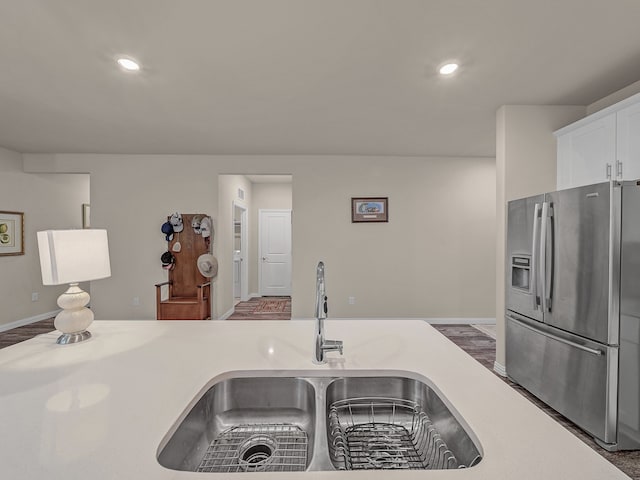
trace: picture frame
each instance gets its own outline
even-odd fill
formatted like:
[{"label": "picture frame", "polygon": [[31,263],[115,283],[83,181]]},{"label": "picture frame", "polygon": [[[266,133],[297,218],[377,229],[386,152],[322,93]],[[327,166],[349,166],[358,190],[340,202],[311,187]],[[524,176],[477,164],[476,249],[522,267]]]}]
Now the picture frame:
[{"label": "picture frame", "polygon": [[351,203],[352,223],[385,222],[389,222],[388,209],[388,197],[351,197]]},{"label": "picture frame", "polygon": [[24,255],[24,212],[0,211],[0,256]]},{"label": "picture frame", "polygon": [[90,204],[82,204],[82,223],[83,229],[87,229],[91,228],[90,221]]}]

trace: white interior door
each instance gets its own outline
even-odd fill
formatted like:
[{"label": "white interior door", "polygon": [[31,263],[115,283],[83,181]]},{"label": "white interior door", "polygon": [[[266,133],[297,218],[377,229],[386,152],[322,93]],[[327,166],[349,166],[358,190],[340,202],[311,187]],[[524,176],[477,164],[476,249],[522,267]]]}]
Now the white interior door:
[{"label": "white interior door", "polygon": [[291,296],[291,268],[292,264],[291,245],[291,210],[259,210],[259,266],[260,296]]}]

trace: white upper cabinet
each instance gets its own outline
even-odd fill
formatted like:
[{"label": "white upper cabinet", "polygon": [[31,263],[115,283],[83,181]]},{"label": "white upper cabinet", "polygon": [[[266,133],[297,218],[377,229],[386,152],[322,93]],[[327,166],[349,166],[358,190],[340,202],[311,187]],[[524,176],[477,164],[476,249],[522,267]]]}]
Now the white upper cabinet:
[{"label": "white upper cabinet", "polygon": [[562,189],[591,184],[607,180],[615,162],[616,146],[616,117],[614,113],[577,128],[558,137],[558,165],[557,188]]},{"label": "white upper cabinet", "polygon": [[629,106],[617,112],[617,147],[618,173],[623,179],[632,180],[640,179],[640,101],[637,104]]},{"label": "white upper cabinet", "polygon": [[633,180],[640,179],[640,93],[580,120],[555,132],[557,139],[557,189],[564,189],[606,181],[611,178],[619,180]]}]

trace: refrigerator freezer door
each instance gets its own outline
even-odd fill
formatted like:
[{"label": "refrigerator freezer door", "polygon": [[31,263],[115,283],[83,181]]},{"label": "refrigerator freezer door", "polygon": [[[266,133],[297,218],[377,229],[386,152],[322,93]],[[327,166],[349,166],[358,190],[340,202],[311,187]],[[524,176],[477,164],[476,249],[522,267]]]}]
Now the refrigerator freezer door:
[{"label": "refrigerator freezer door", "polygon": [[538,264],[540,220],[541,207],[544,200],[544,194],[532,197],[511,201],[508,204],[506,276],[506,308],[539,321],[543,321],[543,314],[536,294],[540,287],[537,269]]},{"label": "refrigerator freezer door", "polygon": [[619,418],[618,427],[619,431],[618,440],[621,449],[640,449],[640,318],[638,317],[621,314],[619,357],[619,395],[618,400]]},{"label": "refrigerator freezer door", "polygon": [[545,199],[549,206],[549,216],[541,221],[546,223],[546,245],[546,264],[540,269],[547,272],[542,289],[547,299],[545,303],[544,322],[571,333],[606,344],[617,344],[617,331],[612,332],[609,323],[610,314],[611,270],[611,254],[610,250],[612,230],[611,218],[615,213],[612,208],[610,183],[603,183],[594,185],[555,192],[547,194]]},{"label": "refrigerator freezer door", "polygon": [[606,444],[615,444],[617,440],[616,396],[617,384],[618,348],[598,344],[560,331],[551,327],[507,313],[506,322],[506,360],[508,376],[553,408]]}]

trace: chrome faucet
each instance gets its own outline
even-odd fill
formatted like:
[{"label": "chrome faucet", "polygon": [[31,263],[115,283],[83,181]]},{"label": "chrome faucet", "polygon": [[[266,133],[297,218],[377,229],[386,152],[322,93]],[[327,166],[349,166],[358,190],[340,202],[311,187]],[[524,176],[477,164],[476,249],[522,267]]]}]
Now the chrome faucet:
[{"label": "chrome faucet", "polygon": [[321,260],[317,265],[316,292],[316,305],[315,312],[316,318],[315,341],[315,352],[314,363],[318,364],[322,364],[326,363],[326,359],[325,352],[330,351],[338,350],[341,355],[343,354],[343,342],[338,340],[325,340],[324,335],[324,321],[327,317],[327,298],[325,289],[324,264]]}]

